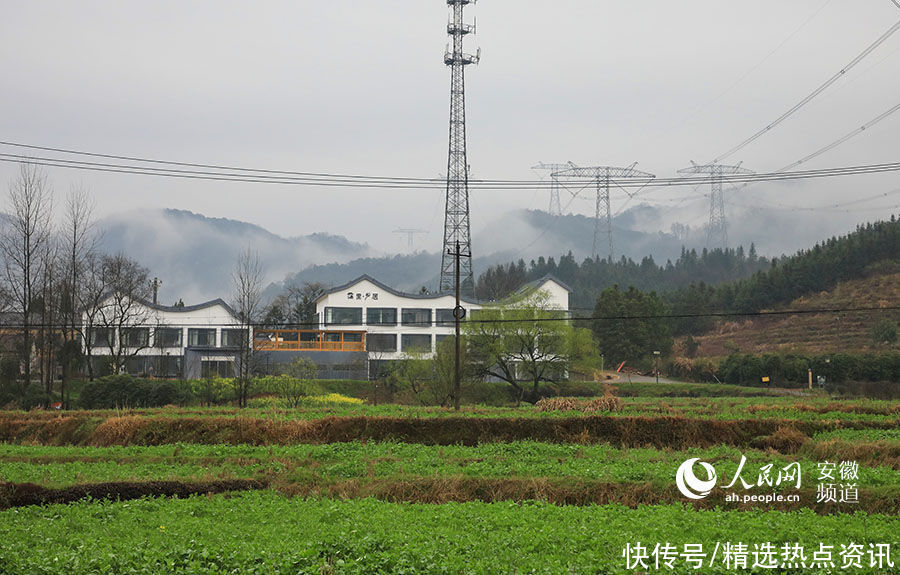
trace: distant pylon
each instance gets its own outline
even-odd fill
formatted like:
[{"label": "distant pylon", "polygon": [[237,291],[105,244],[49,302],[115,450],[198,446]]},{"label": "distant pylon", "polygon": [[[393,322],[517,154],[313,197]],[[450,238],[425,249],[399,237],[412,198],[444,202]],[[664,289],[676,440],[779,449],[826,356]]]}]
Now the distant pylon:
[{"label": "distant pylon", "polygon": [[[600,244],[602,241],[601,228],[605,227],[608,247],[608,256],[611,261],[614,255],[612,228],[612,222],[611,199],[610,195],[611,185],[617,185],[620,180],[652,180],[655,175],[639,171],[635,169],[637,162],[626,168],[604,166],[586,167],[574,167],[557,173],[562,185],[565,186],[565,179],[580,180],[587,178],[596,185],[595,223],[592,255],[595,260],[599,257]],[[605,213],[605,226],[600,226]]]},{"label": "distant pylon", "polygon": [[409,229],[401,228],[393,231],[393,233],[398,234],[406,234],[408,241],[408,247],[412,250],[414,243],[414,236],[420,234],[427,234],[428,232],[424,230],[416,229]]},{"label": "distant pylon", "polygon": [[710,174],[711,191],[710,196],[710,209],[707,238],[707,249],[719,247],[723,250],[727,248],[727,225],[724,194],[722,187],[723,175],[751,174],[755,172],[741,167],[742,162],[735,165],[725,165],[714,162],[709,164],[699,165],[691,161],[692,166],[678,171],[681,174]]},{"label": "distant pylon", "polygon": [[480,51],[475,55],[465,54],[463,45],[465,36],[475,32],[475,26],[465,24],[463,18],[464,7],[475,0],[446,0],[452,11],[452,20],[448,23],[447,32],[452,41],[452,49],[448,46],[444,58],[445,64],[451,68],[451,89],[450,128],[443,251],[440,284],[440,292],[447,292],[455,289],[456,259],[452,254],[457,253],[467,254],[464,260],[460,262],[460,283],[462,294],[474,296],[474,277],[472,268],[468,184],[469,167],[467,162],[465,106],[465,66],[479,62]]},{"label": "distant pylon", "polygon": [[549,171],[551,179],[550,196],[550,200],[548,212],[552,215],[562,216],[562,211],[559,192],[560,190],[558,173],[564,170],[578,167],[570,161],[565,164],[553,163],[540,163],[532,167],[533,170],[540,170]]}]

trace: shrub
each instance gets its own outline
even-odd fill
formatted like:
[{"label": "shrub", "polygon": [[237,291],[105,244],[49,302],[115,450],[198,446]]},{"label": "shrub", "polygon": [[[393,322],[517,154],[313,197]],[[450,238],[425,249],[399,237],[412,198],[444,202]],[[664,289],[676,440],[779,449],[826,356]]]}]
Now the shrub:
[{"label": "shrub", "polygon": [[156,381],[136,379],[129,375],[114,375],[104,377],[84,385],[80,395],[80,406],[87,409],[96,409],[130,407],[134,408],[159,407],[172,404],[178,404],[183,405],[192,401],[193,397],[188,383],[182,382]]},{"label": "shrub", "polygon": [[871,333],[873,341],[877,344],[887,344],[889,345],[897,343],[898,339],[898,330],[896,322],[895,322],[888,318],[881,318],[873,327]]}]

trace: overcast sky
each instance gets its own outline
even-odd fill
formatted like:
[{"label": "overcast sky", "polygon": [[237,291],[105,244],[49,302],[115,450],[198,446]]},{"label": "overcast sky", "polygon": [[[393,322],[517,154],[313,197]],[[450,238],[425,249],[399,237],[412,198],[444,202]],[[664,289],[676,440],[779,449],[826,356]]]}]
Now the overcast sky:
[{"label": "overcast sky", "polygon": [[[3,72],[0,140],[162,159],[278,169],[431,178],[446,171],[449,73],[442,61],[448,8],[441,0],[215,1],[3,1],[0,22],[0,68]],[[478,34],[466,40],[470,51],[484,50],[481,66],[467,68],[469,159],[475,178],[533,179],[532,164],[571,161],[581,165],[631,165],[667,178],[693,160],[706,163],[768,124],[842,68],[900,19],[900,10],[889,0],[758,0],[754,1],[672,0],[484,0],[466,10],[469,20],[477,18]],[[398,227],[430,230],[419,246],[436,251],[441,241],[443,194],[438,191],[339,190],[191,181],[55,170],[49,174],[60,196],[76,181],[93,190],[101,216],[141,207],[171,207],[253,222],[284,236],[330,231],[387,251],[404,249],[406,239],[390,233]],[[773,171],[821,148],[900,102],[900,31],[831,88],[782,125],[730,159],[759,172]],[[886,198],[821,213],[829,234],[898,210],[900,176],[892,174],[805,183],[756,185],[741,192],[732,205],[822,205],[887,193]],[[808,164],[808,169],[897,161],[900,112],[862,135]],[[547,209],[547,192],[472,192],[472,227],[477,232],[505,211],[517,208]],[[681,188],[647,194],[642,201],[678,207],[677,219],[698,227],[709,214],[706,199],[679,200],[698,192]],[[562,198],[570,212],[590,213],[590,201]],[[9,182],[14,167],[0,163],[0,181]]]}]

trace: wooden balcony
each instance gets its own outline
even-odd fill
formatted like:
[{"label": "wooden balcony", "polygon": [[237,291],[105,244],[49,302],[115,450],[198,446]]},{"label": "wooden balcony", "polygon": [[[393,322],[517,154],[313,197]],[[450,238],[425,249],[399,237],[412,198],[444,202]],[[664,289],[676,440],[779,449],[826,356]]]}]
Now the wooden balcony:
[{"label": "wooden balcony", "polygon": [[275,329],[271,330],[262,329],[254,331],[254,349],[262,351],[326,351],[349,352],[364,352],[366,348],[366,331],[336,331]]}]

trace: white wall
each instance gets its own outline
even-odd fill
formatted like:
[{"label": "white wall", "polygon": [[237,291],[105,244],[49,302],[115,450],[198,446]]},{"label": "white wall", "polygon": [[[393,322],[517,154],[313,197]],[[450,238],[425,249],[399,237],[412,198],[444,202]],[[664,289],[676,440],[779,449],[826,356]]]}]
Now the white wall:
[{"label": "white wall", "polygon": [[[370,359],[381,359],[386,360],[401,359],[404,355],[402,343],[402,334],[427,334],[431,336],[433,352],[437,335],[454,335],[454,326],[440,327],[435,326],[437,309],[453,309],[455,305],[455,296],[445,295],[422,297],[412,297],[394,294],[366,279],[362,279],[345,289],[322,296],[317,302],[316,308],[319,315],[320,329],[332,331],[351,330],[364,330],[369,334],[397,334],[398,352],[369,352]],[[326,315],[325,310],[329,307],[362,309],[362,325],[329,325],[325,323]],[[545,291],[549,296],[549,305],[554,309],[568,310],[568,298],[569,292],[555,281],[547,280],[538,287],[538,291]],[[384,326],[378,325],[365,325],[367,308],[395,308],[397,312],[397,325]],[[432,310],[432,322],[431,326],[402,325],[402,312],[404,308],[420,308]],[[471,310],[481,309],[483,304],[462,300],[461,304],[470,315]]]}]

